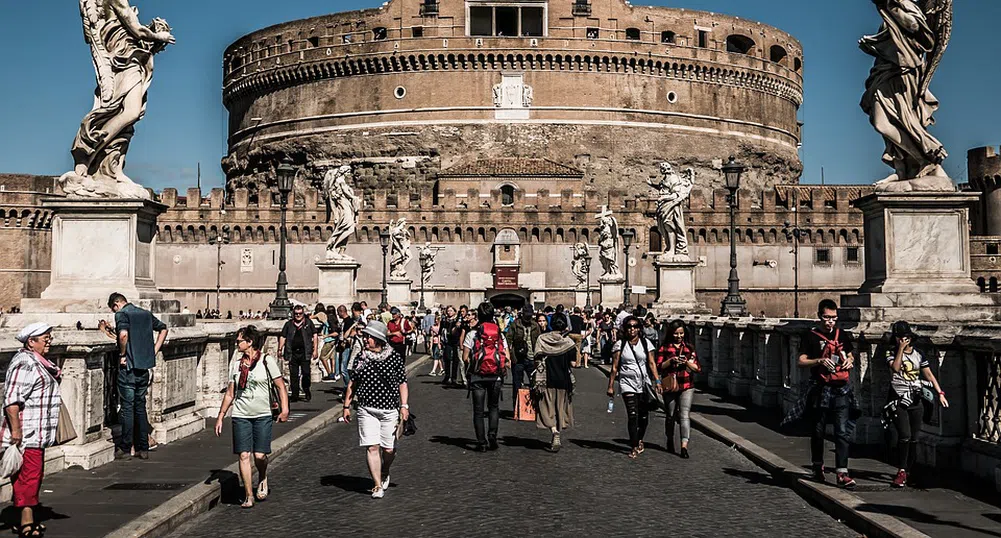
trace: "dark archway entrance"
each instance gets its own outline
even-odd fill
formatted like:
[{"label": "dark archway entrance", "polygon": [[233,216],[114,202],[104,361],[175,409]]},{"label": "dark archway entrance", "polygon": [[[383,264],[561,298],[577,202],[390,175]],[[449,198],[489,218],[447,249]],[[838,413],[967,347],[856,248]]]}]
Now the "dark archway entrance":
[{"label": "dark archway entrance", "polygon": [[529,295],[527,290],[490,290],[486,293],[486,297],[497,310],[506,307],[510,307],[516,310],[521,309],[528,301]]}]

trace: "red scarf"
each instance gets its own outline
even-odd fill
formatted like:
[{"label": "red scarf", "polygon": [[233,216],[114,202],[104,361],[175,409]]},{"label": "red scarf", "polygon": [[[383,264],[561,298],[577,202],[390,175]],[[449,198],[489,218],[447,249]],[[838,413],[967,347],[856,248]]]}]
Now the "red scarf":
[{"label": "red scarf", "polygon": [[61,380],[61,369],[48,360],[37,352],[31,351],[40,364],[49,372],[52,377],[59,381]]},{"label": "red scarf", "polygon": [[241,359],[240,364],[240,375],[238,385],[238,389],[242,390],[246,389],[250,371],[254,369],[261,355],[258,351],[252,359],[249,354],[245,353]]}]

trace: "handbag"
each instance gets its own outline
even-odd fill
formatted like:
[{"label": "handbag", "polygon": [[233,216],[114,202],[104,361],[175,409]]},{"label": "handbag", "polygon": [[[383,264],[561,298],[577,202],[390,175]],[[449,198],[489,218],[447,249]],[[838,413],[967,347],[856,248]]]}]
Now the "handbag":
[{"label": "handbag", "polygon": [[401,413],[395,433],[396,439],[399,439],[405,436],[411,436],[417,433],[416,421],[415,423],[416,416],[412,413],[410,413],[408,418],[404,421]]},{"label": "handbag", "polygon": [[64,444],[76,439],[77,435],[67,408],[65,403],[61,402],[59,416],[57,427],[57,436],[56,438],[57,444]]},{"label": "handbag", "polygon": [[[644,383],[643,391],[643,400],[646,406],[649,411],[655,411],[664,407],[664,403],[659,394],[654,389],[652,385],[648,383]],[[637,365],[647,370],[647,375],[650,376],[648,364],[640,365],[635,348],[632,344],[629,344],[633,356],[633,360],[637,362]],[[645,354],[648,358],[650,351],[647,347],[647,342],[645,338],[641,337]]]},{"label": "handbag", "polygon": [[267,356],[263,357],[265,369],[269,379],[269,403],[271,411],[272,419],[276,421],[281,412],[281,405],[280,394],[268,367]]}]

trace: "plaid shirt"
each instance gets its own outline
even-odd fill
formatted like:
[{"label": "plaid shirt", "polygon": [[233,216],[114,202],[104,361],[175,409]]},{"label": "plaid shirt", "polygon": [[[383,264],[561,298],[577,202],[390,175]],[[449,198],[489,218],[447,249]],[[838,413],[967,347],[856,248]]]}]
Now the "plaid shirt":
[{"label": "plaid shirt", "polygon": [[671,366],[661,366],[664,362],[682,355],[693,361],[696,367],[695,372],[701,371],[701,367],[697,360],[696,353],[691,347],[686,344],[679,345],[672,343],[661,346],[656,355],[656,362],[662,371],[662,375],[666,375],[675,374],[680,391],[682,391],[694,388],[694,382],[692,374],[687,365]]},{"label": "plaid shirt", "polygon": [[[61,403],[60,389],[57,381],[35,357],[32,351],[22,350],[12,358],[6,374],[4,390],[4,409],[15,404],[21,405],[21,418],[23,442],[22,446],[26,448],[47,448],[56,444],[58,423]],[[2,447],[10,446],[10,428],[4,412],[2,432]]]},{"label": "plaid shirt", "polygon": [[[849,431],[854,431],[855,419],[859,413],[859,406],[851,383],[838,387],[818,383],[812,379],[804,383],[800,391],[799,398],[794,406],[779,425],[784,426],[805,417],[808,410],[812,407],[818,409],[831,409],[839,397],[843,397],[845,402],[850,410],[849,419]],[[818,396],[815,391],[820,391]]]}]

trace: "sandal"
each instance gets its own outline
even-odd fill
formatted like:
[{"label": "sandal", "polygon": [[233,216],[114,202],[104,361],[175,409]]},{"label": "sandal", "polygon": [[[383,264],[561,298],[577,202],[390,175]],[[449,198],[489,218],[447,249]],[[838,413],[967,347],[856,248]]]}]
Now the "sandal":
[{"label": "sandal", "polygon": [[44,536],[45,529],[44,526],[35,523],[31,523],[26,525],[21,526],[18,531],[18,536],[21,538],[39,538]]},{"label": "sandal", "polygon": [[266,500],[269,494],[269,488],[267,482],[267,478],[259,483],[257,490],[256,497],[257,501],[262,501]]},{"label": "sandal", "polygon": [[631,459],[637,459],[639,453],[638,449],[632,449],[629,455],[627,456]]},{"label": "sandal", "polygon": [[241,508],[248,509],[253,507],[254,506],[254,502],[252,497],[247,497],[245,501],[241,504]]},{"label": "sandal", "polygon": [[644,443],[643,441],[639,441],[639,445],[637,449],[637,454],[642,454],[644,451],[645,450]]}]

